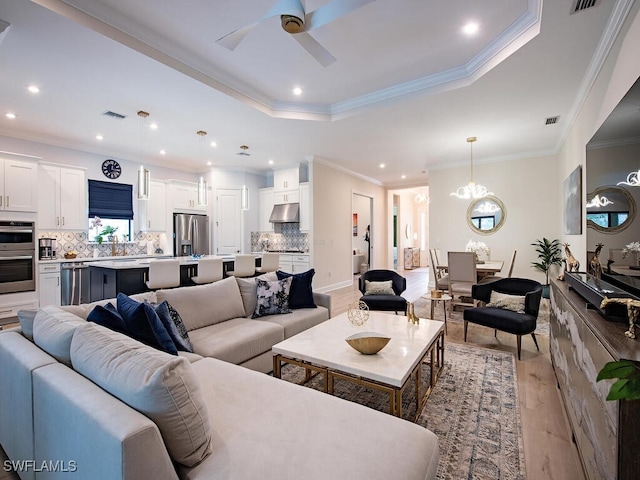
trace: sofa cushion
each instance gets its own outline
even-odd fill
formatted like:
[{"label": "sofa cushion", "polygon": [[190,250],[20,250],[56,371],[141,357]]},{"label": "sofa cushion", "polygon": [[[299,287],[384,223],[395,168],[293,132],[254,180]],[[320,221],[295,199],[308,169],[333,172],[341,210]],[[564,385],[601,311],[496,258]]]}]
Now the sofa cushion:
[{"label": "sofa cushion", "polygon": [[33,338],[36,345],[60,362],[71,366],[70,351],[71,342],[75,329],[87,323],[86,321],[71,313],[62,310],[54,306],[48,306],[40,309],[35,316],[33,328]]},{"label": "sofa cushion", "polygon": [[191,368],[191,364],[184,358],[173,356],[151,348],[123,335],[92,323],[86,323],[75,332],[71,348],[71,357],[74,369],[128,405],[147,416],[157,424],[172,460],[189,467],[194,466],[211,453],[211,430],[208,411],[199,382]]},{"label": "sofa cushion", "polygon": [[279,325],[284,329],[284,339],[288,338],[316,325],[323,322],[329,318],[329,311],[324,307],[318,307],[314,309],[299,309],[293,310],[291,314],[283,315],[273,315],[261,318],[261,320]]},{"label": "sofa cushion", "polygon": [[191,344],[184,324],[179,314],[166,300],[159,304],[151,304],[154,308],[158,316],[178,351],[181,351],[193,353],[193,348]]},{"label": "sofa cushion", "polygon": [[118,304],[118,312],[122,317],[126,325],[126,330],[129,336],[148,345],[174,355],[177,355],[177,349],[165,327],[160,320],[154,309],[150,304],[138,302],[121,293],[117,296]]},{"label": "sofa cushion", "polygon": [[169,289],[156,291],[157,302],[167,301],[178,311],[188,332],[200,328],[234,318],[245,316],[243,303],[237,281],[234,277],[229,277],[210,284]]},{"label": "sofa cushion", "polygon": [[205,357],[212,357],[236,364],[240,364],[256,356],[269,351],[274,344],[284,340],[284,332],[282,327],[274,323],[241,317],[191,331],[190,336],[194,348],[194,352]]},{"label": "sofa cushion", "polygon": [[20,324],[20,327],[24,336],[31,341],[33,341],[33,323],[36,315],[39,309],[22,309],[17,312],[18,319]]},{"label": "sofa cushion", "polygon": [[317,308],[313,297],[312,282],[315,271],[313,268],[303,273],[293,274],[278,270],[276,273],[279,280],[286,278],[291,277],[292,281],[289,296],[289,308],[293,309],[308,308]]},{"label": "sofa cushion", "polygon": [[127,328],[124,320],[115,307],[110,302],[105,305],[96,305],[87,317],[87,321],[93,322],[115,331],[127,334]]},{"label": "sofa cushion", "polygon": [[258,318],[264,316],[278,314],[284,314],[291,313],[289,306],[289,295],[292,279],[290,277],[285,279],[272,281],[256,280],[257,290],[257,301],[255,311],[251,318]]}]

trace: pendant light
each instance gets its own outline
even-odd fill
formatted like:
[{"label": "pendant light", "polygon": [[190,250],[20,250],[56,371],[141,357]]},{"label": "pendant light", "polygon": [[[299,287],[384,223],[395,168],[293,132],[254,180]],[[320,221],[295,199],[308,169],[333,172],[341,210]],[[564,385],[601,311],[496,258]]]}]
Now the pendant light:
[{"label": "pendant light", "polygon": [[471,174],[469,183],[466,185],[458,188],[455,193],[454,191],[449,195],[462,199],[475,199],[482,198],[488,195],[492,195],[493,193],[488,191],[487,188],[474,182],[473,171],[473,143],[477,141],[477,137],[469,137],[465,140],[470,144],[470,153],[471,164],[470,170]]},{"label": "pendant light", "polygon": [[[200,176],[197,186],[197,202],[198,206],[207,206],[207,182],[205,181],[203,176]],[[199,151],[200,160],[203,161],[203,147],[205,139],[204,137],[207,135],[207,131],[200,130],[195,133],[200,136],[200,140]]]},{"label": "pendant light", "polygon": [[[241,210],[245,211],[249,211],[249,191],[246,185],[246,168],[243,167],[243,184],[241,188]],[[244,156],[250,156],[246,151],[249,147],[246,145],[241,145],[240,148],[242,152],[240,154]]]},{"label": "pendant light", "polygon": [[[149,170],[145,168],[142,163],[138,171],[138,175],[137,184],[138,182],[137,197],[140,200],[148,200],[149,198],[150,184],[149,186],[150,178],[150,174]],[[141,111],[136,112],[140,119],[140,159],[143,164],[144,161],[144,139],[146,132],[145,123],[149,113],[141,110]]]}]

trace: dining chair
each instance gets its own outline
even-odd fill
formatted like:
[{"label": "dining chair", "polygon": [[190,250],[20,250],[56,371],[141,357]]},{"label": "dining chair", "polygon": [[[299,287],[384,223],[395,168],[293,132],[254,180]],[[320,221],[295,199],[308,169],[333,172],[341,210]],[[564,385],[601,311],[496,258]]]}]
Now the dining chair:
[{"label": "dining chair", "polygon": [[274,253],[271,252],[262,254],[261,262],[261,266],[255,268],[255,272],[262,273],[272,272],[278,270],[279,266],[279,257],[280,257],[279,253]]},{"label": "dining chair", "polygon": [[489,275],[484,277],[477,282],[483,284],[489,283],[495,281],[505,278],[511,278],[512,276],[515,261],[517,253],[517,250],[514,250],[511,259],[510,267],[509,268],[507,277],[505,277],[494,275]]},{"label": "dining chair", "polygon": [[438,264],[435,249],[429,249],[431,265],[433,272],[435,284],[435,288],[439,290],[448,290],[449,286],[449,276],[444,270],[437,268]]},{"label": "dining chair", "polygon": [[255,256],[252,254],[240,254],[234,256],[234,269],[227,271],[227,276],[244,277],[249,277],[254,276],[256,271],[255,264]]},{"label": "dining chair", "polygon": [[450,305],[450,312],[453,311],[454,305],[475,306],[475,300],[473,300],[471,305],[467,302],[463,302],[461,298],[472,298],[472,287],[477,283],[476,256],[474,252],[448,252],[449,293],[452,298]]},{"label": "dining chair", "polygon": [[199,259],[197,269],[199,275],[191,277],[192,281],[197,284],[202,284],[211,283],[223,279],[223,261],[222,257],[208,257]]},{"label": "dining chair", "polygon": [[145,283],[150,290],[154,290],[164,288],[180,287],[180,260],[176,259],[162,259],[160,260],[150,260],[148,270],[148,279]]},{"label": "dining chair", "polygon": [[433,249],[433,250],[435,258],[436,264],[440,265],[442,264],[441,259],[441,254],[440,249],[436,248]]}]

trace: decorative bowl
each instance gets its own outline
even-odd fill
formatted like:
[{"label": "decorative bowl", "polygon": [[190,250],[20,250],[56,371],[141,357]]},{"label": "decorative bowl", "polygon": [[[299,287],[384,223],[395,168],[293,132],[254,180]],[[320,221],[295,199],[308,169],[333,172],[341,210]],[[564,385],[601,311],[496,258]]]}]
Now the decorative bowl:
[{"label": "decorative bowl", "polygon": [[77,256],[77,254],[65,253],[64,256],[65,259],[75,259]]},{"label": "decorative bowl", "polygon": [[431,298],[437,299],[435,298],[441,298],[442,294],[442,291],[437,289],[433,289],[435,290],[431,290]]},{"label": "decorative bowl", "polygon": [[376,354],[385,347],[390,340],[390,338],[381,334],[373,332],[360,332],[345,338],[346,342],[353,348],[362,354],[369,355]]}]

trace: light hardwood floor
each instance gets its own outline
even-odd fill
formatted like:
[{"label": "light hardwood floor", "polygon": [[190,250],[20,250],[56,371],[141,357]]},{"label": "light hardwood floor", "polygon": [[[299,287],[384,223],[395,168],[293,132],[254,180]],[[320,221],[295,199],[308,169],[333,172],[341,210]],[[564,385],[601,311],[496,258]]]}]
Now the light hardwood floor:
[{"label": "light hardwood floor", "polygon": [[[522,425],[527,480],[585,480],[575,444],[572,442],[570,429],[562,405],[550,359],[548,337],[536,335],[540,349],[538,353],[530,336],[522,338],[522,360],[516,362],[520,409]],[[496,339],[492,329],[474,325],[469,325],[467,344],[473,344],[488,348],[516,353],[516,336],[500,332]],[[403,295],[408,301],[414,301],[429,290],[429,268],[419,268],[412,270],[398,270],[407,280],[407,288]],[[358,289],[356,275],[353,286],[330,292],[332,303],[332,316],[346,311],[351,303],[362,295]],[[445,342],[456,343],[464,343],[462,322],[448,322]]]},{"label": "light hardwood floor", "polygon": [[[527,480],[585,480],[578,456],[562,406],[550,360],[548,337],[537,335],[540,351],[536,350],[531,337],[522,339],[522,360],[516,363]],[[515,336],[501,333],[495,338],[491,329],[470,324],[467,343],[515,353],[516,349]],[[403,295],[410,301],[414,301],[428,291],[429,273],[427,267],[411,270],[402,270],[398,272],[407,278],[407,289]],[[346,311],[351,303],[361,296],[357,286],[357,276],[352,286],[330,292],[332,299],[332,316]],[[463,343],[463,330],[461,322],[448,322],[448,332],[445,342]],[[12,480],[18,478],[0,469],[0,480]],[[0,454],[0,461],[5,459]]]}]

